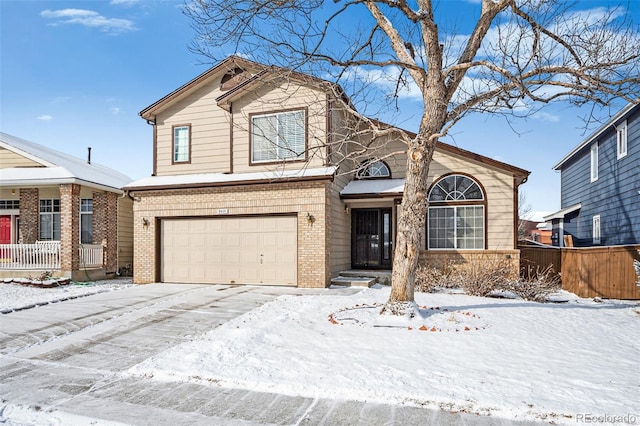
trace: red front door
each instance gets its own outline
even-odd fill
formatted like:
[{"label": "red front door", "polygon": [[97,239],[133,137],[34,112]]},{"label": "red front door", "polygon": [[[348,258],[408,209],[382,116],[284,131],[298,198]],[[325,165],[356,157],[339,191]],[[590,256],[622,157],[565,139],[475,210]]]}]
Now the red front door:
[{"label": "red front door", "polygon": [[11,237],[11,216],[0,216],[0,244],[12,244]]}]

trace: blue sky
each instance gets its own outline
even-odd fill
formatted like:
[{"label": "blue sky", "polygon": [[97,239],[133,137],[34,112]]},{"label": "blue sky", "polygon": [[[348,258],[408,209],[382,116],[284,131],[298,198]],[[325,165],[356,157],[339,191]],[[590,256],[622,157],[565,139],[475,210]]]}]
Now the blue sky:
[{"label": "blue sky", "polygon": [[[152,167],[152,128],[138,116],[138,112],[207,69],[211,64],[186,48],[195,36],[188,20],[181,12],[182,2],[174,1],[99,0],[75,1],[22,1],[0,0],[0,130],[83,158],[91,145],[93,161],[109,166],[136,179],[150,175]],[[580,118],[588,110],[557,103],[528,120],[517,121],[510,127],[503,118],[486,115],[469,116],[455,126],[444,142],[532,171],[530,179],[522,188],[533,210],[550,212],[560,208],[560,177],[551,167],[588,135]],[[479,1],[440,1],[440,12],[447,13],[463,28],[479,13]],[[402,103],[401,119],[392,123],[416,131],[421,105],[408,99]],[[609,5],[609,1],[580,1],[579,7],[586,9]],[[632,0],[628,5],[628,14],[640,16],[640,1]]]}]

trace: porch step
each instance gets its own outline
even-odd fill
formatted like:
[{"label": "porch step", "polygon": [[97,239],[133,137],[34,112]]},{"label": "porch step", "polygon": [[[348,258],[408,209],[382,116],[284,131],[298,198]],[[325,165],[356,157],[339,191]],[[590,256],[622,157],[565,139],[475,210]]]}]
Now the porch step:
[{"label": "porch step", "polygon": [[351,277],[339,276],[331,279],[331,285],[349,286],[370,287],[376,282],[376,278],[364,277]]},{"label": "porch step", "polygon": [[376,283],[387,285],[391,285],[391,271],[385,270],[348,270],[340,272],[338,277],[333,278],[331,282],[333,284],[347,286],[363,286],[370,287]]}]

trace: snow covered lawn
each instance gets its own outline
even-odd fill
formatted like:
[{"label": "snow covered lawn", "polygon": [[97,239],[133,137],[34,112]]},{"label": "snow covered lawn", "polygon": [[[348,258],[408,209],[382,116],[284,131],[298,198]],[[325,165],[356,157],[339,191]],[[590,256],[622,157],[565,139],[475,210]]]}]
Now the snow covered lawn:
[{"label": "snow covered lawn", "polygon": [[103,280],[92,283],[79,285],[73,283],[57,287],[47,288],[28,286],[12,283],[5,283],[0,280],[0,312],[4,313],[50,303],[60,302],[66,300],[98,293],[129,287],[133,285],[131,278],[122,278],[111,280]]},{"label": "snow covered lawn", "polygon": [[541,304],[516,300],[482,298],[456,294],[415,294],[421,315],[413,319],[392,319],[378,316],[379,306],[388,298],[389,288],[371,288],[350,296],[331,295],[283,296],[217,328],[195,340],[175,347],[132,368],[130,373],[167,381],[196,381],[209,384],[312,397],[325,397],[422,406],[490,415],[522,420],[537,420],[573,424],[588,416],[634,416],[635,422],[640,421],[640,306],[637,302],[603,301],[573,298],[567,303]]}]

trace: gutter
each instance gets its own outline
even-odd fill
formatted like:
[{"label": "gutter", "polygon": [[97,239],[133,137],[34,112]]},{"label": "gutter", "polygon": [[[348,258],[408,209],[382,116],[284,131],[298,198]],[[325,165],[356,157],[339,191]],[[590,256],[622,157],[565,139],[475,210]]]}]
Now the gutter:
[{"label": "gutter", "polygon": [[91,188],[115,193],[119,195],[124,194],[124,190],[79,179],[73,178],[54,178],[52,179],[16,179],[8,180],[4,179],[0,180],[0,187],[22,187],[47,186],[65,184],[76,184]]}]

